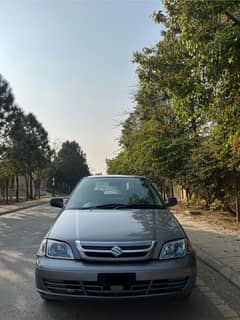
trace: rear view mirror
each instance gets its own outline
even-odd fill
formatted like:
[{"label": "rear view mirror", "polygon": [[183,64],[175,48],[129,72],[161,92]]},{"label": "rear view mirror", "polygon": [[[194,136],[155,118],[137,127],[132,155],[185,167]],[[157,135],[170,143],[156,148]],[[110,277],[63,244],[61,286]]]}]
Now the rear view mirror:
[{"label": "rear view mirror", "polygon": [[167,207],[169,207],[177,205],[177,199],[175,197],[171,197],[170,199],[169,197],[165,203]]},{"label": "rear view mirror", "polygon": [[64,204],[64,202],[63,198],[52,198],[50,202],[50,205],[54,207],[63,208]]}]

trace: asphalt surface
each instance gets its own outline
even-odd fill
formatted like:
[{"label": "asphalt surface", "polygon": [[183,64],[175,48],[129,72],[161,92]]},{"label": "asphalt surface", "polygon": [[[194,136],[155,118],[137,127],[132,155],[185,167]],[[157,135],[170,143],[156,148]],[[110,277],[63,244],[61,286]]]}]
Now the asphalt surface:
[{"label": "asphalt surface", "polygon": [[218,274],[199,261],[199,271],[198,284],[191,298],[186,301],[160,299],[105,302],[99,301],[57,302],[45,303],[35,290],[34,273],[35,256],[42,238],[54,220],[59,210],[45,205],[41,206],[12,213],[0,217],[0,320],[13,320],[17,319],[24,320],[36,319],[43,320],[53,319],[61,320],[65,319],[104,320],[126,319],[153,320],[157,319],[200,320],[206,319],[219,320],[225,319],[232,320],[240,319],[239,289],[233,286]]}]

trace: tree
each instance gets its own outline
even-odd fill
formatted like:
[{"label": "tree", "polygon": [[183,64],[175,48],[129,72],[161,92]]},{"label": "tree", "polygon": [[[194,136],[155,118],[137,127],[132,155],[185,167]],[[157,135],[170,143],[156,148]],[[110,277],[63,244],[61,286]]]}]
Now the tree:
[{"label": "tree", "polygon": [[[9,137],[7,153],[10,158],[19,172],[25,175],[26,185],[26,189],[29,190],[29,195],[27,191],[26,198],[30,197],[30,199],[40,195],[40,188],[42,179],[46,173],[46,169],[50,164],[51,156],[52,152],[49,145],[48,134],[41,124],[32,113],[27,114],[21,113],[15,120],[13,125],[9,133]],[[35,187],[35,196],[33,193],[33,183]]]},{"label": "tree", "polygon": [[166,15],[160,11],[153,14],[155,22],[163,25],[162,39],[154,46],[135,53],[133,60],[137,65],[137,73],[139,80],[139,86],[135,97],[136,105],[135,109],[123,125],[122,135],[119,142],[122,149],[117,157],[107,162],[109,172],[116,172],[120,169],[126,170],[128,162],[130,170],[135,173],[144,173],[150,177],[164,182],[175,181],[184,187],[190,196],[194,193],[200,197],[204,198],[208,207],[216,199],[220,199],[225,206],[225,201],[232,193],[231,184],[235,186],[236,204],[236,214],[238,220],[240,207],[239,175],[240,163],[240,131],[239,127],[240,109],[240,95],[239,91],[240,69],[240,4],[235,1],[210,1],[200,0],[192,1],[164,0]]},{"label": "tree", "polygon": [[[16,168],[7,155],[7,146],[9,139],[9,133],[13,125],[19,114],[21,114],[21,110],[17,107],[14,101],[14,97],[11,89],[7,81],[3,78],[0,73],[0,162],[1,160],[0,167],[1,167],[0,171],[0,175],[1,187],[4,192],[4,198],[6,195],[6,200],[8,203],[8,197],[9,179],[14,177],[16,173]],[[18,200],[18,189],[16,195]]]},{"label": "tree", "polygon": [[79,145],[76,141],[67,141],[62,144],[61,148],[58,152],[56,158],[54,159],[50,173],[50,178],[49,185],[54,176],[56,182],[56,186],[59,191],[68,193],[70,193],[82,177],[90,175],[89,169],[86,160],[86,156]]},{"label": "tree", "polygon": [[14,101],[14,97],[11,89],[7,81],[3,78],[1,74],[0,75],[0,148],[1,146],[0,152],[4,146],[4,142],[12,123],[12,122],[19,110],[19,108],[15,105]]},{"label": "tree", "polygon": [[[211,125],[210,135],[213,148],[218,147],[218,152],[215,158],[219,161],[224,164],[223,170],[229,172],[228,177],[234,176],[235,183],[236,205],[236,210],[237,220],[239,220],[240,210],[239,176],[240,153],[237,146],[240,144],[239,125],[238,120],[240,116],[239,100],[240,58],[239,48],[240,44],[240,25],[239,21],[240,11],[240,4],[235,1],[182,1],[182,2],[166,0],[165,5],[169,15],[166,25],[167,34],[175,34],[173,50],[178,46],[188,54],[184,60],[184,66],[190,67],[191,75],[200,75],[199,84],[193,92],[196,97],[201,93],[202,108],[201,113],[205,115]],[[191,100],[189,94],[184,95],[184,101],[181,96],[177,93],[177,101],[180,102]],[[186,85],[187,81],[181,78],[183,85]],[[195,105],[199,102],[195,97],[193,101]],[[210,169],[211,164],[204,165]],[[177,33],[173,31],[177,29]],[[230,187],[229,193],[232,191]]]}]

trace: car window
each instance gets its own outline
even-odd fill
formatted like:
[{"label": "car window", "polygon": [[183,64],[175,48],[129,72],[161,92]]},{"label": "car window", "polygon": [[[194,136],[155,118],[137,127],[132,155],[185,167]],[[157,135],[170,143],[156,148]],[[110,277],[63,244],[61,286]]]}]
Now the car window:
[{"label": "car window", "polygon": [[121,191],[119,187],[110,183],[108,182],[110,181],[101,180],[100,181],[96,181],[96,185],[94,189],[94,190],[98,190],[103,191],[104,194],[121,194]]},{"label": "car window", "polygon": [[82,209],[90,207],[112,204],[125,205],[131,205],[135,204],[144,205],[163,205],[163,202],[158,194],[152,186],[146,179],[130,177],[131,178],[117,178],[87,178],[82,180],[73,193],[68,203],[67,208],[70,209]]}]

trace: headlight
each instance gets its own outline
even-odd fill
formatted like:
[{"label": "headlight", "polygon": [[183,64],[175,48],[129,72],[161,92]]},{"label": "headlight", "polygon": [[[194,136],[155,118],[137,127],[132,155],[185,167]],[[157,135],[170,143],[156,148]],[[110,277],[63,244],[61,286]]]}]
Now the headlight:
[{"label": "headlight", "polygon": [[160,255],[160,259],[167,259],[178,258],[182,257],[186,255],[187,247],[185,238],[180,240],[177,240],[168,242],[163,245]]},{"label": "headlight", "polygon": [[46,252],[46,244],[47,240],[45,238],[41,243],[39,249],[37,253],[37,256],[45,256]]},{"label": "headlight", "polygon": [[46,255],[47,256],[51,258],[70,259],[74,259],[74,258],[71,247],[67,244],[67,243],[54,240],[47,240]]}]

